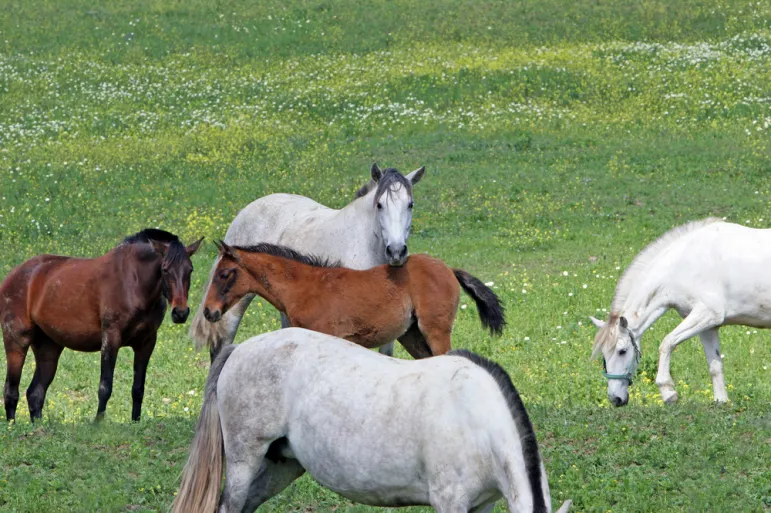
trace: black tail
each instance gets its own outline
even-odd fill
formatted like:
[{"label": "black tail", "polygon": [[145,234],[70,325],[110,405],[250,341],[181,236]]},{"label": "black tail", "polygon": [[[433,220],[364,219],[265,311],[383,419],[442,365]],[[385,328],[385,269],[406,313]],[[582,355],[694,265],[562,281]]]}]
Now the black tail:
[{"label": "black tail", "polygon": [[452,269],[463,290],[472,297],[476,304],[482,324],[486,328],[494,335],[501,335],[506,322],[504,312],[504,308],[496,294],[479,280],[465,271],[458,269]]}]

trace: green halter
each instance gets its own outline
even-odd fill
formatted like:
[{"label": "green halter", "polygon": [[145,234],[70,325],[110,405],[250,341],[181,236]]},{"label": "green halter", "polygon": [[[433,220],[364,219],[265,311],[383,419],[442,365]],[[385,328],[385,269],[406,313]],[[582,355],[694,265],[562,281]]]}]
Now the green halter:
[{"label": "green halter", "polygon": [[616,379],[628,381],[628,385],[631,386],[635,372],[641,358],[641,351],[634,338],[631,332],[629,332],[630,340],[635,354],[627,369],[626,373],[622,374],[607,374],[606,360],[603,356],[603,370],[602,375],[608,380]]}]

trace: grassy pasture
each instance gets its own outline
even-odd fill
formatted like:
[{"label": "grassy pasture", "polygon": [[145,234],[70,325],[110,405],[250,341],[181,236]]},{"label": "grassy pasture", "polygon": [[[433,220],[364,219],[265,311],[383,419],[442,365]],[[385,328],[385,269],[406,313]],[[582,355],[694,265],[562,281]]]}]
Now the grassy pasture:
[{"label": "grassy pasture", "polygon": [[[771,511],[771,346],[767,332],[735,326],[721,330],[730,404],[715,407],[700,343],[688,340],[675,353],[672,369],[681,401],[675,406],[662,406],[654,382],[658,342],[678,321],[670,313],[643,337],[643,362],[627,408],[609,407],[599,364],[588,359],[594,333],[586,316],[604,316],[620,273],[640,249],[672,226],[710,214],[757,227],[771,224],[771,3],[735,1],[532,1],[396,0],[139,1],[7,0],[0,10],[0,276],[25,259],[46,252],[95,257],[138,229],[155,225],[179,233],[185,240],[222,237],[231,218],[249,201],[272,192],[295,192],[341,208],[365,180],[372,160],[407,171],[426,164],[428,174],[417,187],[411,251],[432,253],[494,285],[507,306],[509,327],[501,340],[482,332],[472,302],[459,312],[453,342],[504,364],[524,397],[539,436],[555,502],[571,497],[580,512],[715,511]],[[0,511],[162,511],[171,503],[199,409],[209,356],[193,353],[185,330],[166,321],[150,366],[142,422],[130,424],[131,352],[120,353],[107,422],[94,427],[99,355],[64,352],[39,427],[29,424],[25,400],[19,401],[19,422],[0,428]],[[343,500],[304,477],[264,507],[265,511],[378,511]],[[269,306],[255,302],[245,318],[238,339],[279,327]],[[191,304],[196,305],[215,250],[209,243],[195,257]],[[30,354],[21,386],[26,390],[35,364]]]}]

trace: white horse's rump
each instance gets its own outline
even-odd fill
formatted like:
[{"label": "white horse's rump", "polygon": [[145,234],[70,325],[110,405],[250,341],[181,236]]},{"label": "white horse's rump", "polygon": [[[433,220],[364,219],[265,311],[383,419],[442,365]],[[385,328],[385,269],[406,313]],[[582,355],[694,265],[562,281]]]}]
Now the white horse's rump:
[{"label": "white horse's rump", "polygon": [[[263,243],[283,245],[300,252],[338,261],[345,267],[362,270],[383,264],[402,265],[407,257],[407,241],[411,227],[413,201],[412,188],[422,177],[425,171],[424,166],[403,177],[396,169],[382,170],[374,163],[371,170],[371,181],[358,192],[355,200],[341,210],[332,209],[306,197],[289,194],[273,194],[257,199],[240,211],[228,228],[224,241],[230,245],[248,246]],[[190,333],[198,349],[208,345],[214,354],[223,345],[232,343],[243,316],[254,296],[246,297],[225,314],[219,323],[211,323],[204,318],[201,303],[191,324]],[[390,355],[393,351],[393,342],[380,349]],[[203,291],[205,298],[211,279],[211,272]],[[282,325],[287,326],[288,322],[282,317]]]},{"label": "white horse's rump", "polygon": [[220,505],[220,513],[252,511],[307,470],[321,484],[356,502],[380,506],[431,505],[441,513],[490,512],[495,501],[504,496],[511,512],[551,512],[549,486],[530,422],[518,395],[505,372],[497,365],[466,351],[413,362],[386,358],[341,339],[298,328],[290,328],[258,336],[236,347],[226,347],[214,363],[207,384],[205,402],[173,511],[213,511],[217,502],[223,463],[220,457],[222,445],[227,463],[225,488]]},{"label": "white horse's rump", "polygon": [[608,397],[617,407],[628,403],[628,385],[636,366],[636,346],[645,331],[669,309],[674,309],[685,319],[662,340],[659,350],[659,363],[656,381],[665,402],[678,400],[670,370],[670,361],[673,350],[681,342],[695,335],[700,337],[712,379],[714,399],[719,402],[727,401],[718,333],[719,326],[737,324],[766,328],[771,327],[771,230],[750,228],[711,218],[680,226],[668,232],[646,248],[637,256],[618,282],[608,323],[591,318],[600,329],[595,338],[594,354],[603,354],[609,376]]}]

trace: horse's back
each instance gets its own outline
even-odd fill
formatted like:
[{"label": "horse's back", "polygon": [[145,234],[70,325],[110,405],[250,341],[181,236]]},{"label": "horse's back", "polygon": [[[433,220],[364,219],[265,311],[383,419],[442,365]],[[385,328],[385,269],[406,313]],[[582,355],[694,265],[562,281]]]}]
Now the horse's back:
[{"label": "horse's back", "polygon": [[309,198],[299,195],[280,193],[275,193],[259,198],[242,209],[233,220],[227,231],[225,239],[226,243],[246,245],[264,242],[276,244],[289,232],[300,231],[304,226],[303,220],[311,216],[325,218],[333,215],[337,211],[321,204]]},{"label": "horse's back", "polygon": [[[226,364],[218,384],[220,401],[227,401],[228,414],[239,417],[234,423],[223,419],[223,431],[238,430],[238,426],[250,426],[256,438],[287,437],[292,452],[303,466],[321,483],[336,491],[347,491],[346,497],[370,504],[393,505],[393,496],[425,504],[428,487],[426,468],[452,468],[460,472],[474,472],[468,479],[491,479],[494,474],[489,457],[498,442],[515,444],[515,427],[497,385],[487,372],[466,359],[453,355],[415,361],[407,361],[388,358],[337,338],[297,328],[290,328],[256,337],[240,345]],[[264,426],[256,427],[253,418],[265,418]],[[466,467],[469,461],[479,461],[481,466]],[[223,396],[237,396],[233,403]]]},{"label": "horse's back", "polygon": [[747,324],[762,327],[771,327],[771,313],[764,305],[771,301],[771,239],[771,230],[752,228],[732,223],[714,222],[684,234],[673,243],[662,249],[640,277],[643,288],[665,287],[670,305],[686,315],[699,304],[722,317],[727,324]]},{"label": "horse's back", "polygon": [[31,286],[35,285],[47,276],[50,272],[69,259],[69,257],[45,254],[36,256],[24,262],[13,268],[0,285],[0,295],[3,299],[2,303],[7,304],[15,298],[26,297],[29,295]]}]

